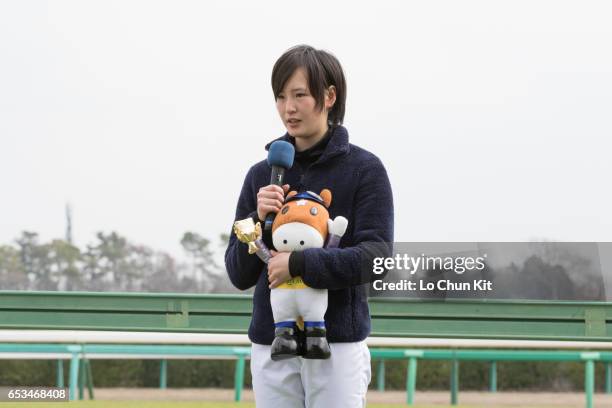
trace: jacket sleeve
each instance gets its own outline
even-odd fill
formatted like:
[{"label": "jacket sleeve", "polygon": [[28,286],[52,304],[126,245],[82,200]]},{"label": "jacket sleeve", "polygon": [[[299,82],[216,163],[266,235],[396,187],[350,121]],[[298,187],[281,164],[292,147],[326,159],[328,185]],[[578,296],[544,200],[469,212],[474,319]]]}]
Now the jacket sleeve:
[{"label": "jacket sleeve", "polygon": [[[234,233],[232,228],[228,246],[225,252],[225,264],[230,280],[235,287],[241,290],[249,289],[255,285],[265,265],[256,254],[248,254],[248,245],[239,241]],[[252,217],[256,223],[258,220],[256,209],[257,209],[253,172],[252,167],[247,174],[239,198],[234,221]]]},{"label": "jacket sleeve", "polygon": [[363,284],[382,278],[384,274],[374,274],[373,269],[373,260],[377,257],[392,257],[393,227],[393,200],[392,191],[386,171],[380,160],[376,158],[373,163],[361,169],[359,176],[360,181],[354,198],[353,235],[353,246],[344,248],[311,248],[304,251],[304,269],[302,273],[302,279],[309,287],[321,289],[340,289]]}]

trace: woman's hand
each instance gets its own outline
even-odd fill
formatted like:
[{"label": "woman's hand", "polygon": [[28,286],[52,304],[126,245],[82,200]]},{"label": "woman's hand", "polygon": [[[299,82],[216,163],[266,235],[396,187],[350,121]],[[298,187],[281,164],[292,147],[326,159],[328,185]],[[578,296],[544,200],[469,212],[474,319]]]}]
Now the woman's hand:
[{"label": "woman's hand", "polygon": [[292,278],[289,272],[289,260],[290,252],[277,252],[271,249],[272,257],[268,262],[268,279],[270,283],[268,288],[272,289],[275,288]]},{"label": "woman's hand", "polygon": [[257,194],[257,213],[259,220],[263,221],[268,213],[277,213],[283,205],[285,195],[289,189],[290,185],[286,184],[281,187],[276,185],[269,185],[261,188]]}]

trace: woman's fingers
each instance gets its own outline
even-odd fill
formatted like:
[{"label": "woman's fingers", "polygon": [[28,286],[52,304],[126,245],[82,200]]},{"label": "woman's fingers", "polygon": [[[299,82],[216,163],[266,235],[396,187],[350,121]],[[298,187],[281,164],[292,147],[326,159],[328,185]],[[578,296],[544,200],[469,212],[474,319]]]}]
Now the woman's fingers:
[{"label": "woman's fingers", "polygon": [[277,287],[278,285],[278,283],[276,279],[274,281],[270,282],[269,288],[272,289]]},{"label": "woman's fingers", "polygon": [[258,199],[258,206],[270,206],[280,208],[282,207],[282,202],[281,204],[278,200],[270,198],[260,198],[262,199]]},{"label": "woman's fingers", "polygon": [[259,193],[265,193],[274,192],[278,192],[279,194],[283,194],[284,192],[284,185],[282,189],[282,187],[275,185],[270,185],[260,188]]},{"label": "woman's fingers", "polygon": [[284,200],[284,196],[281,192],[275,191],[260,191],[257,195],[258,200],[259,199],[272,199],[280,201],[278,202],[283,202]]},{"label": "woman's fingers", "polygon": [[277,213],[283,205],[276,200],[270,199],[262,199],[258,201],[257,211],[259,219],[263,220],[267,214],[272,213]]},{"label": "woman's fingers", "polygon": [[268,213],[277,213],[283,205],[285,193],[289,190],[289,183],[282,186],[270,185],[260,188],[257,194],[257,208],[258,218],[263,219]]},{"label": "woman's fingers", "polygon": [[262,199],[257,206],[263,209],[265,206],[268,210],[273,209],[277,211],[282,207],[282,203],[280,203],[276,200],[272,199]]}]

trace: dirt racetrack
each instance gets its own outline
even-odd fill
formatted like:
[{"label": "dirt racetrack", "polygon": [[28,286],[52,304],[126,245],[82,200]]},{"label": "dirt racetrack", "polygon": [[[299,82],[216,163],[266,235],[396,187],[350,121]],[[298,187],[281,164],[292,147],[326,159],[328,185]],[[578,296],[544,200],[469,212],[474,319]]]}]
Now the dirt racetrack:
[{"label": "dirt racetrack", "polygon": [[[544,408],[549,407],[562,408],[576,408],[585,406],[585,395],[581,393],[520,392],[501,392],[493,393],[483,392],[465,391],[459,393],[459,403],[463,406],[490,408],[497,407]],[[187,401],[233,401],[234,391],[227,389],[185,389],[171,388],[164,390],[149,388],[96,388],[94,392],[97,400],[164,400]],[[435,391],[417,391],[415,401],[417,405],[425,404],[443,407],[450,406],[450,393]],[[372,403],[405,404],[406,400],[405,392],[396,391],[378,392],[369,390],[367,400]],[[612,408],[612,395],[599,393],[595,395],[594,404],[596,408]],[[244,390],[242,395],[243,401],[253,401],[253,395],[251,390]]]}]

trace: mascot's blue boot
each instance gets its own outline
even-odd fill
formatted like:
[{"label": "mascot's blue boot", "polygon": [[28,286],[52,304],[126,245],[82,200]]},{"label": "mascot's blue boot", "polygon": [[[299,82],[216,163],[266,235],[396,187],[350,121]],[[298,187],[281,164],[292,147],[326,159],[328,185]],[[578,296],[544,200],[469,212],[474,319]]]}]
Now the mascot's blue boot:
[{"label": "mascot's blue boot", "polygon": [[298,355],[298,344],[295,322],[283,322],[276,325],[275,334],[275,338],[271,346],[271,358],[273,361],[277,361],[295,357]]},{"label": "mascot's blue boot", "polygon": [[326,336],[326,330],[323,322],[305,322],[305,331],[306,339],[305,350],[303,358],[310,359],[328,359],[331,354],[330,348]]}]

